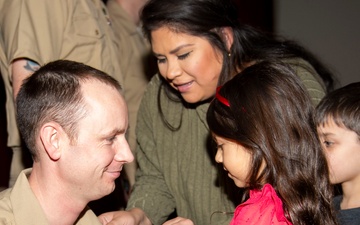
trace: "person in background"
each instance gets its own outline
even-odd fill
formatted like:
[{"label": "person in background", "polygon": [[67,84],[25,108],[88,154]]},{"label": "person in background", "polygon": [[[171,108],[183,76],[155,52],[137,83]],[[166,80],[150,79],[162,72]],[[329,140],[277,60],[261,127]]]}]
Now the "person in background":
[{"label": "person in background", "polygon": [[328,170],[325,156],[322,151],[320,143],[316,136],[316,127],[313,120],[314,110],[310,97],[300,79],[291,68],[282,63],[264,61],[247,68],[222,86],[218,88],[215,99],[211,102],[207,114],[207,122],[217,145],[216,162],[221,163],[224,169],[239,188],[245,188],[246,192],[243,202],[236,208],[231,225],[245,224],[249,225],[266,224],[280,225],[301,224],[324,225],[337,224],[331,205],[332,191],[328,176]]},{"label": "person in background", "polygon": [[17,107],[17,122],[22,136],[33,158],[33,168],[22,171],[13,187],[0,193],[0,224],[101,224],[96,216],[87,206],[88,202],[102,197],[111,193],[115,187],[115,179],[119,177],[124,164],[131,162],[134,158],[125,137],[128,126],[127,106],[121,94],[121,87],[117,81],[105,73],[81,63],[64,60],[59,60],[47,64],[39,69],[30,77],[25,80],[19,92],[16,103]]},{"label": "person in background", "polygon": [[[9,171],[8,165],[10,165],[9,160],[10,157],[6,157],[5,158],[7,150],[3,148],[7,148],[7,131],[6,127],[5,98],[5,91],[3,81],[1,77],[0,79],[0,84],[2,88],[2,90],[0,93],[0,100],[1,104],[0,113],[0,127],[2,127],[2,130],[0,130],[0,143],[1,147],[0,156],[0,162],[2,166],[1,165],[0,171],[2,171],[2,173],[0,173],[0,192],[8,187],[9,175],[8,173]],[[2,47],[0,41],[0,61],[4,59],[5,59],[5,54]],[[0,77],[1,75],[1,67],[2,65],[0,63]],[[9,153],[11,153],[11,149],[8,149]],[[8,162],[7,166],[4,162]]]},{"label": "person in background", "polygon": [[[106,4],[112,23],[112,27],[118,44],[120,48],[120,57],[119,61],[124,79],[124,89],[126,93],[128,109],[129,111],[129,127],[128,139],[131,150],[135,153],[136,145],[136,138],[135,131],[137,115],[142,96],[149,81],[155,73],[155,59],[151,53],[151,49],[149,44],[144,38],[139,27],[140,23],[139,13],[147,0],[108,0]],[[135,173],[137,166],[135,159],[133,162],[125,165],[126,179],[129,181],[130,191],[134,184],[135,180]]]},{"label": "person in background", "polygon": [[359,166],[360,156],[360,82],[349,84],[330,93],[324,97],[317,107],[315,116],[318,133],[319,138],[322,144],[323,150],[328,160],[330,175],[330,181],[334,184],[341,184],[341,189],[342,193],[334,198],[333,202],[337,212],[337,217],[341,225],[351,225],[360,224],[360,170]]},{"label": "person in background", "polygon": [[116,44],[109,16],[105,6],[101,0],[56,0],[52,1],[42,0],[27,1],[23,0],[16,0],[10,1],[0,0],[0,43],[4,50],[5,58],[0,61],[0,67],[6,90],[6,102],[8,134],[8,145],[13,151],[11,166],[9,186],[13,185],[17,176],[25,166],[22,161],[22,155],[26,152],[23,148],[15,119],[15,110],[14,103],[22,81],[29,76],[40,66],[52,61],[60,59],[66,59],[84,63],[107,73],[123,84],[123,79],[119,62],[119,50]]},{"label": "person in background", "polygon": [[[138,115],[136,134],[138,142],[136,157],[139,166],[134,187],[128,202],[126,211],[110,212],[99,216],[104,225],[112,220],[114,224],[163,224],[187,224],[191,221],[195,224],[210,224],[211,215],[217,211],[227,212],[233,211],[239,200],[231,194],[220,181],[224,179],[224,183],[229,183],[229,178],[221,176],[214,160],[210,133],[207,126],[205,117],[207,109],[216,92],[216,87],[223,84],[248,66],[269,59],[276,59],[288,64],[301,79],[310,95],[315,106],[325,94],[327,85],[331,86],[332,76],[322,64],[305,49],[293,42],[264,34],[239,22],[236,8],[232,5],[230,0],[148,0],[141,13],[141,20],[145,37],[150,41],[153,52],[157,59],[159,74],[152,78],[143,96]],[[231,218],[217,216],[212,219],[212,224],[229,224]],[[177,218],[170,217],[175,211]]]}]

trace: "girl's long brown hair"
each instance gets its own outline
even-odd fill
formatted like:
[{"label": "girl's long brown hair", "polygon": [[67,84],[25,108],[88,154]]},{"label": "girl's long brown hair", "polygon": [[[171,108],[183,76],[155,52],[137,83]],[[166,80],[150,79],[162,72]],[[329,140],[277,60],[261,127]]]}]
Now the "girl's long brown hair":
[{"label": "girl's long brown hair", "polygon": [[[309,95],[298,76],[287,66],[279,62],[261,62],[246,69],[228,82],[220,89],[219,94],[228,100],[230,107],[226,106],[222,102],[215,98],[210,105],[207,115],[207,120],[210,130],[217,135],[234,141],[246,147],[252,153],[252,166],[248,177],[249,185],[248,189],[260,189],[264,183],[270,183],[275,189],[282,201],[287,218],[295,225],[337,225],[332,208],[332,190],[328,178],[328,167],[317,136],[313,118],[314,109]],[[260,171],[261,165],[264,160],[266,164],[265,170]]]}]

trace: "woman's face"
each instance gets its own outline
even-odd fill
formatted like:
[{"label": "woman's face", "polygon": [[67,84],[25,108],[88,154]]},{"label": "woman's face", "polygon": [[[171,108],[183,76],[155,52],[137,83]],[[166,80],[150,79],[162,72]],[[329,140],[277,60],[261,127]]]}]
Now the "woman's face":
[{"label": "woman's face", "polygon": [[214,95],[222,67],[222,55],[217,51],[215,49],[207,39],[182,33],[176,33],[165,26],[151,32],[151,37],[152,49],[157,59],[160,74],[166,79],[173,88],[180,92],[185,101],[191,103],[195,103],[209,99]]}]

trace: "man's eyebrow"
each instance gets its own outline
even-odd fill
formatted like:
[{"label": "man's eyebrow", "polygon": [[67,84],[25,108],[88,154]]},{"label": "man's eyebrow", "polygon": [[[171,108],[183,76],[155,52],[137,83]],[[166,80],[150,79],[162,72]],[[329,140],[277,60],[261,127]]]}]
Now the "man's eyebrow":
[{"label": "man's eyebrow", "polygon": [[115,130],[111,130],[103,133],[102,136],[105,137],[117,135],[126,133],[127,129],[113,129]]}]

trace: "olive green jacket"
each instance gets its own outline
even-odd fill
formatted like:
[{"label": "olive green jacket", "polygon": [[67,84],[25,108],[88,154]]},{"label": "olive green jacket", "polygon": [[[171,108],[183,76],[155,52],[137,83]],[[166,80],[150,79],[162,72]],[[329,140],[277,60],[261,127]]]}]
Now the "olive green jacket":
[{"label": "olive green jacket", "polygon": [[[205,103],[190,107],[185,104],[171,100],[166,96],[163,90],[160,95],[162,110],[166,120],[174,127],[182,126],[177,130],[173,132],[163,123],[158,107],[158,95],[161,78],[155,76],[149,84],[143,98],[138,115],[137,136],[138,140],[137,157],[139,168],[137,174],[135,186],[128,203],[128,209],[136,207],[143,209],[152,222],[156,225],[163,223],[176,207],[177,216],[189,218],[197,225],[209,225],[211,220],[211,224],[229,224],[232,214],[218,214],[211,215],[215,212],[233,212],[235,206],[218,185],[218,176],[214,160],[214,150],[211,146],[211,136],[206,121],[206,113],[209,103]],[[311,66],[301,60],[288,60],[302,79],[312,98],[316,105],[325,94],[324,88]]]}]

